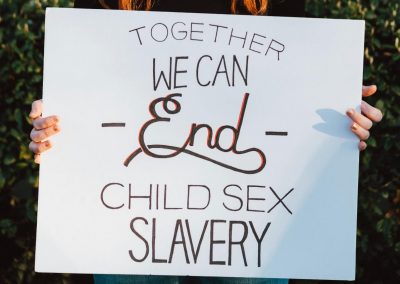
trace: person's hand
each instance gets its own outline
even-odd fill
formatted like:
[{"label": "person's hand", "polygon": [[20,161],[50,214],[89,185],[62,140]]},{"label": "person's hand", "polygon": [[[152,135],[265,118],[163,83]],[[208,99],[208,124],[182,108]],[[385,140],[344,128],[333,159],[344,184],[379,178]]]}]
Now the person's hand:
[{"label": "person's hand", "polygon": [[[367,145],[365,141],[369,138],[370,134],[369,130],[373,126],[373,122],[377,122],[381,121],[383,116],[382,112],[378,109],[370,105],[363,100],[361,103],[361,113],[356,112],[354,109],[349,109],[346,113],[352,120],[351,129],[360,139],[359,145],[359,149],[362,151],[366,149]],[[362,86],[362,97],[368,97],[376,93],[377,89],[377,85],[373,85],[369,86]]]},{"label": "person's hand", "polygon": [[30,134],[31,141],[29,145],[29,149],[35,154],[34,159],[35,163],[40,163],[40,154],[52,147],[51,142],[47,139],[51,136],[59,132],[60,128],[58,124],[59,120],[59,116],[51,116],[43,118],[42,115],[43,105],[42,100],[37,100],[32,103],[32,108],[29,116],[32,120],[33,128]]}]

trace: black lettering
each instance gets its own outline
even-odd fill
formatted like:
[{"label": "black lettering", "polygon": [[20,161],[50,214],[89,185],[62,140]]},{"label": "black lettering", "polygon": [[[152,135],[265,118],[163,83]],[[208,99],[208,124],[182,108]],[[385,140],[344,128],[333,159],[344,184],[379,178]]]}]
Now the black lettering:
[{"label": "black lettering", "polygon": [[140,45],[142,45],[141,36],[140,38],[139,30],[146,27],[144,26],[134,29],[128,31],[131,32],[136,31],[136,35],[137,34]]},{"label": "black lettering", "polygon": [[202,128],[208,129],[207,130],[207,146],[212,149],[216,147],[212,144],[213,129],[207,124],[197,124],[193,123],[191,127],[190,134],[188,138],[189,140],[189,145],[192,146],[194,145],[195,140],[196,132]]},{"label": "black lettering", "polygon": [[250,189],[253,188],[265,188],[265,186],[249,185],[247,187],[247,211],[258,212],[265,212],[264,210],[250,209],[250,201],[253,200],[265,200],[265,198],[254,198],[250,197]]},{"label": "black lettering", "polygon": [[[190,263],[188,256],[187,248],[186,245],[186,241],[184,236],[182,224],[182,220],[180,219],[179,218],[176,222],[173,239],[171,246],[169,260],[168,262],[171,263],[172,261],[173,255],[175,248],[176,245],[181,244],[183,245],[184,253],[185,253],[186,263]],[[181,241],[177,241],[177,237],[178,229],[179,229],[181,237]]]},{"label": "black lettering", "polygon": [[165,259],[157,259],[156,256],[156,218],[153,218],[152,221],[152,262],[155,263],[167,263],[167,260]]},{"label": "black lettering", "polygon": [[156,81],[156,60],[157,59],[153,58],[153,87],[154,91],[156,91],[162,78],[168,90],[171,90],[171,86],[172,68],[172,57],[170,57],[169,60],[169,73],[168,82],[167,80],[164,71],[161,70],[160,74],[159,74],[157,82]]},{"label": "black lettering", "polygon": [[159,184],[157,184],[156,187],[156,208],[158,211],[159,207]]},{"label": "black lettering", "polygon": [[243,43],[242,48],[246,47],[245,46],[246,41],[248,32],[246,31],[245,35],[243,36],[233,35],[233,33],[234,29],[232,27],[230,36],[229,41],[229,45],[231,45],[232,38],[235,38],[243,40]]},{"label": "black lettering", "polygon": [[276,204],[272,207],[271,208],[267,213],[270,213],[278,204],[282,204],[289,213],[292,214],[291,210],[289,209],[283,201],[283,199],[287,197],[294,189],[293,187],[291,190],[289,190],[281,199],[278,195],[273,189],[272,187],[269,187],[270,189],[278,200]]},{"label": "black lettering", "polygon": [[[214,86],[218,75],[221,74],[225,74],[225,76],[228,86],[232,86],[231,85],[229,81],[229,77],[228,75],[226,63],[224,55],[223,55],[220,60],[217,70],[217,72],[215,74],[214,79],[212,85]],[[221,70],[221,66],[223,67]]]},{"label": "black lettering", "polygon": [[251,220],[250,222],[250,226],[254,236],[257,242],[258,246],[258,267],[262,266],[261,265],[261,244],[269,227],[271,223],[272,222],[268,222],[262,233],[261,237],[259,237]]},{"label": "black lettering", "polygon": [[261,43],[256,41],[255,38],[257,36],[261,37],[265,39],[266,39],[266,37],[262,35],[255,33],[254,33],[249,46],[249,50],[250,50],[257,53],[261,53],[261,52],[252,48],[253,44],[254,43],[258,45],[264,45]]},{"label": "black lettering", "polygon": [[178,38],[176,37],[174,31],[175,26],[179,24],[184,25],[182,26],[186,26],[186,24],[182,22],[177,22],[173,24],[171,29],[171,33],[172,37],[176,40],[184,40],[187,36],[187,31],[185,31],[181,30],[176,33],[182,34],[183,32],[184,36],[180,38]]},{"label": "black lettering", "polygon": [[247,86],[248,82],[248,65],[249,57],[247,54],[246,59],[246,65],[245,73],[243,73],[243,72],[238,61],[236,56],[234,54],[233,59],[233,63],[232,80],[232,86],[235,86],[235,74],[236,66],[242,78],[246,86]]},{"label": "black lettering", "polygon": [[202,34],[203,34],[203,30],[194,30],[194,26],[197,25],[205,26],[204,25],[204,23],[200,23],[192,22],[191,24],[190,35],[190,39],[194,41],[203,41],[203,39],[195,38],[194,39],[193,34],[197,33]]},{"label": "black lettering", "polygon": [[209,24],[210,26],[215,27],[216,27],[215,32],[214,42],[218,41],[217,40],[217,39],[219,28],[223,28],[226,29],[229,27],[212,24]]},{"label": "black lettering", "polygon": [[[188,190],[187,205],[187,209],[196,210],[203,210],[207,208],[209,206],[210,200],[211,195],[210,190],[207,186],[203,185],[188,185]],[[190,195],[191,189],[192,187],[205,188],[207,191],[208,195],[207,204],[202,207],[194,207],[190,206]]]},{"label": "black lettering", "polygon": [[167,204],[167,186],[165,183],[164,188],[164,208],[162,209],[169,210],[174,210],[183,209],[180,207],[168,207]]},{"label": "black lettering", "polygon": [[209,85],[211,83],[210,79],[207,83],[204,84],[200,82],[199,75],[199,71],[200,63],[203,59],[204,58],[209,58],[211,62],[213,60],[211,56],[209,55],[204,55],[201,57],[200,58],[197,63],[196,70],[196,78],[199,85],[204,87]]},{"label": "black lettering", "polygon": [[[236,137],[238,137],[239,133],[237,129],[232,126],[226,125],[223,126],[218,128],[216,132],[215,139],[215,147],[219,150],[223,152],[229,152],[233,150],[235,146]],[[222,133],[225,130],[231,130],[233,134],[233,138],[231,143],[229,147],[225,149],[220,145],[220,137]]]},{"label": "black lettering", "polygon": [[237,211],[241,210],[243,206],[243,202],[241,198],[235,195],[234,195],[227,193],[227,189],[231,187],[236,187],[240,189],[238,190],[242,190],[240,186],[239,185],[231,184],[226,186],[223,191],[225,195],[233,198],[238,200],[240,204],[238,208],[234,209],[233,208],[229,208],[223,201],[223,205],[227,210],[232,211]]},{"label": "black lettering", "polygon": [[128,209],[130,209],[132,208],[131,204],[133,199],[137,198],[138,199],[148,199],[149,203],[149,210],[151,210],[152,206],[152,184],[150,184],[150,191],[149,195],[133,195],[132,192],[132,186],[133,185],[129,184],[129,198]]},{"label": "black lettering", "polygon": [[[277,56],[279,62],[280,59],[280,53],[284,51],[285,47],[283,44],[278,42],[274,40],[272,40],[265,54],[266,55],[267,55],[270,49],[271,49],[277,52]],[[273,44],[274,43],[278,44],[281,48],[282,49],[278,49],[272,46]]]},{"label": "black lettering", "polygon": [[119,209],[123,207],[124,205],[124,203],[121,204],[123,205],[117,206],[112,206],[106,203],[104,199],[104,193],[107,188],[113,185],[119,185],[121,187],[125,187],[122,184],[118,183],[110,183],[103,187],[103,188],[101,192],[101,201],[104,206],[110,209]]},{"label": "black lettering", "polygon": [[[151,29],[151,36],[155,41],[159,42],[163,42],[167,39],[168,35],[168,28],[165,24],[161,23],[157,23],[153,25]],[[163,26],[165,29],[165,37],[162,39],[156,39],[154,36],[154,28],[159,25]]]},{"label": "black lettering", "polygon": [[[232,263],[232,246],[235,245],[239,245],[241,249],[243,260],[246,267],[247,265],[246,255],[245,253],[244,244],[243,244],[247,238],[248,234],[248,228],[246,222],[240,221],[230,221],[229,224],[229,235],[228,256],[228,265],[230,266]],[[243,228],[243,234],[242,238],[238,241],[233,241],[233,226],[235,225],[241,225]]]},{"label": "black lettering", "polygon": [[190,242],[191,250],[193,255],[194,263],[196,264],[200,249],[205,233],[209,221],[207,219],[205,222],[203,228],[196,250],[195,250],[193,242],[191,235],[189,224],[188,220],[186,218],[185,222],[188,234],[189,242]]},{"label": "black lettering", "polygon": [[149,245],[146,239],[140,234],[135,230],[134,225],[135,221],[140,220],[144,222],[147,226],[148,223],[146,219],[141,217],[137,217],[133,219],[132,219],[130,223],[130,228],[133,233],[140,239],[144,242],[146,249],[144,256],[141,258],[136,258],[134,255],[132,250],[129,250],[129,255],[132,260],[136,262],[143,262],[147,257],[149,253]]},{"label": "black lettering", "polygon": [[180,88],[185,88],[188,86],[186,85],[177,85],[177,74],[180,74],[187,73],[187,70],[178,70],[178,61],[181,60],[186,60],[189,58],[186,56],[180,56],[175,58],[175,62],[174,79],[174,87],[175,89]]},{"label": "black lettering", "polygon": [[214,237],[214,224],[219,223],[226,223],[226,220],[211,220],[210,225],[211,226],[210,231],[210,248],[209,261],[210,265],[224,265],[227,263],[224,261],[216,261],[213,259],[214,251],[214,245],[219,244],[224,244],[227,242],[224,240],[215,240]]}]

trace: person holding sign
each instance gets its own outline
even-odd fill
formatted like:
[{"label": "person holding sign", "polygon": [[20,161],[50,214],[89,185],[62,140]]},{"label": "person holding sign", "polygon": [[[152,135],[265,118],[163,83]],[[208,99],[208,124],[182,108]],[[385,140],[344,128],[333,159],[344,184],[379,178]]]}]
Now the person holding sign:
[{"label": "person holding sign", "polygon": [[[234,13],[258,15],[291,16],[304,16],[304,1],[289,0],[278,3],[271,3],[267,0],[246,0],[240,1],[234,0],[230,1],[222,0],[197,1],[193,2],[185,1],[161,0],[157,1],[145,0],[130,0],[108,1],[103,0],[95,1],[76,0],[75,7],[80,8],[103,8],[133,10],[138,9],[161,11],[188,12],[219,13]],[[33,129],[31,133],[31,139],[30,148],[35,154],[35,162],[40,163],[40,154],[51,148],[51,144],[48,138],[60,131],[59,122],[60,119],[56,116],[44,117],[41,116],[43,104],[41,100],[33,102],[30,116],[33,121]],[[361,104],[361,113],[356,112],[354,109],[348,109],[347,114],[352,121],[351,130],[360,138],[359,147],[360,150],[364,150],[367,145],[365,141],[369,136],[369,130],[372,126],[374,122],[379,122],[382,118],[382,112],[363,101]],[[128,276],[106,275],[96,275],[95,278],[96,283],[178,283],[186,281],[188,279],[179,277],[149,276]],[[204,277],[195,279],[199,282],[240,283],[259,283],[280,284],[287,283],[289,280],[281,279],[252,279],[230,278],[211,278]],[[376,93],[376,86],[362,86],[362,96],[367,97]]]}]

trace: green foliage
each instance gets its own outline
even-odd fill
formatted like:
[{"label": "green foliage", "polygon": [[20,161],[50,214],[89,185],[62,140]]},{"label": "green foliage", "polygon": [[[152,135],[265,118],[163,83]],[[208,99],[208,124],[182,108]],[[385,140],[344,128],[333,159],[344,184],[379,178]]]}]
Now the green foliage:
[{"label": "green foliage", "polygon": [[307,12],[309,16],[333,18],[362,19],[366,21],[364,77],[365,83],[378,85],[378,94],[366,99],[367,102],[380,108],[384,113],[384,119],[371,130],[371,137],[368,142],[369,146],[365,152],[361,154],[360,173],[357,245],[357,283],[398,283],[400,275],[400,142],[400,1],[380,0],[307,0]]},{"label": "green foliage", "polygon": [[[22,1],[0,0],[0,188],[0,283],[76,283],[80,281],[87,283],[89,278],[65,275],[37,274],[33,272],[37,201],[37,179],[38,167],[32,163],[33,156],[28,149],[30,126],[28,115],[31,102],[41,97],[43,52],[44,20],[45,6],[71,6],[71,1],[63,0],[34,0]],[[368,99],[371,104],[375,104],[384,111],[385,118],[379,125],[374,127],[367,151],[361,157],[357,253],[357,276],[359,283],[395,283],[394,279],[400,279],[400,240],[399,236],[400,214],[400,126],[400,35],[399,0],[308,0],[307,11],[309,16],[320,17],[362,19],[366,20],[365,66],[364,73],[365,82],[378,84],[379,94]],[[296,283],[316,283],[319,281],[292,281]]]},{"label": "green foliage", "polygon": [[0,0],[0,117],[1,121],[0,128],[0,283],[26,283],[41,282],[58,283],[52,280],[61,278],[57,275],[41,275],[33,273],[34,251],[36,225],[38,169],[32,162],[33,156],[28,149],[30,128],[31,128],[28,117],[31,102],[41,97],[42,79],[44,20],[45,7],[50,6],[70,6],[70,1],[63,0],[59,1],[55,0],[44,1]]}]

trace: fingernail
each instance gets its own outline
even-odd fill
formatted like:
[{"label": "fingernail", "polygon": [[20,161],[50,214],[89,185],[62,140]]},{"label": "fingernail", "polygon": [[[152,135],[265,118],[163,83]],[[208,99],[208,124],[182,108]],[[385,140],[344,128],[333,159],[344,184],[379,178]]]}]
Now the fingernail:
[{"label": "fingernail", "polygon": [[54,131],[59,131],[59,127],[56,125],[54,125],[53,128]]},{"label": "fingernail", "polygon": [[348,116],[352,116],[354,114],[354,110],[352,109],[348,109],[346,112],[346,113]]},{"label": "fingernail", "polygon": [[351,129],[355,131],[356,130],[358,129],[358,125],[355,123],[353,123],[351,127]]},{"label": "fingernail", "polygon": [[50,145],[50,142],[48,141],[45,142],[45,146],[47,149]]},{"label": "fingernail", "polygon": [[59,122],[59,117],[57,116],[54,117],[54,121],[55,123]]}]

